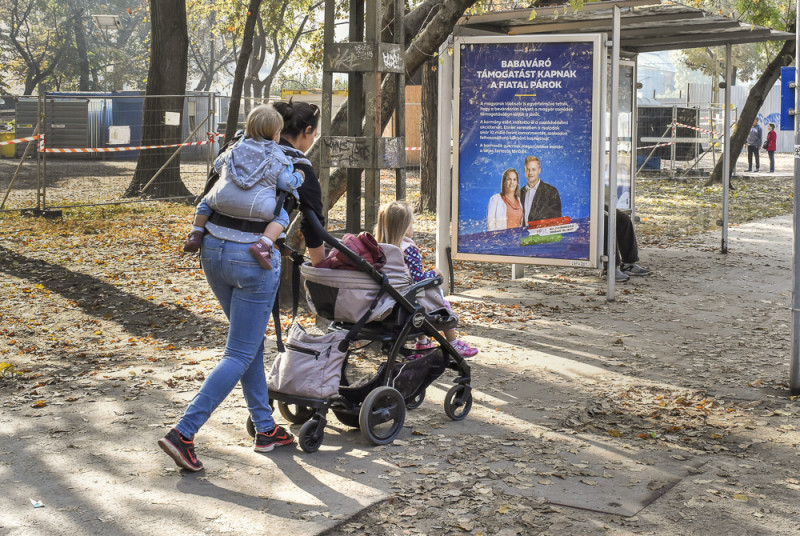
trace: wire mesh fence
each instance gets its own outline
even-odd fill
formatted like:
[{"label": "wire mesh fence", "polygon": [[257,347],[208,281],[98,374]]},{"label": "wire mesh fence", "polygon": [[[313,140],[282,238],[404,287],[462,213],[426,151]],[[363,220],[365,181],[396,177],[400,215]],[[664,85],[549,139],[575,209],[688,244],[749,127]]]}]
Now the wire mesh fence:
[{"label": "wire mesh fence", "polygon": [[[140,92],[115,93],[50,93],[39,96],[0,95],[0,211],[19,210],[47,211],[79,206],[142,202],[158,200],[189,200],[201,193],[209,170],[224,138],[231,101],[231,97],[207,92],[189,92],[185,95],[169,96],[147,96]],[[244,117],[255,107],[273,99],[242,98],[236,124],[244,129]],[[291,99],[313,101],[315,94],[302,92]],[[418,154],[420,147],[407,147],[407,154]],[[418,133],[413,143],[419,144]]]},{"label": "wire mesh fence", "polygon": [[[660,106],[639,106],[638,111],[637,138],[637,171],[668,173],[672,176],[706,173],[714,167],[721,156],[723,147],[723,127],[724,109],[718,105],[708,104],[676,105],[678,104]],[[731,112],[731,123],[734,125],[738,116],[735,107]]]},{"label": "wire mesh fence", "polygon": [[0,142],[0,190],[4,199],[2,210],[36,209],[47,210],[74,206],[132,202],[161,199],[192,199],[201,192],[221,138],[217,113],[221,97],[207,93],[172,96],[146,96],[139,94],[108,94],[60,93],[29,97],[3,97],[2,117],[4,128]]}]

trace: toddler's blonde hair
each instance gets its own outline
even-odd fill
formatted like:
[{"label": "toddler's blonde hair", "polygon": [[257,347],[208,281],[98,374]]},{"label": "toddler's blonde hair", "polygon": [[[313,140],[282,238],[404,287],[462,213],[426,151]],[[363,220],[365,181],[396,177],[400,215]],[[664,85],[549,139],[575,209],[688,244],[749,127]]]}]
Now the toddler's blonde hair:
[{"label": "toddler's blonde hair", "polygon": [[279,112],[270,105],[262,104],[252,109],[247,118],[245,129],[245,135],[257,141],[266,140],[273,140],[281,131],[283,127],[283,119]]},{"label": "toddler's blonde hair", "polygon": [[407,203],[400,201],[393,201],[381,205],[378,212],[375,236],[378,242],[391,244],[400,247],[403,239],[406,235],[414,220],[414,213],[412,208]]}]

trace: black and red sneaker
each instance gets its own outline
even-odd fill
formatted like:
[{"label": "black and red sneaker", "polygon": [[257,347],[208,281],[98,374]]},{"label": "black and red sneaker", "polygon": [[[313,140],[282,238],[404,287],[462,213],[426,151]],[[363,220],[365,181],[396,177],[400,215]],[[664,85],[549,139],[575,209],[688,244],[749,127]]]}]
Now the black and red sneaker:
[{"label": "black and red sneaker", "polygon": [[159,446],[172,458],[179,467],[195,472],[203,470],[203,465],[195,456],[194,445],[193,441],[184,439],[174,427],[166,436],[158,441]]},{"label": "black and red sneaker", "polygon": [[274,449],[275,446],[290,445],[294,440],[294,436],[280,426],[276,425],[274,429],[268,433],[259,432],[256,435],[254,443],[254,451],[259,452],[268,452]]}]

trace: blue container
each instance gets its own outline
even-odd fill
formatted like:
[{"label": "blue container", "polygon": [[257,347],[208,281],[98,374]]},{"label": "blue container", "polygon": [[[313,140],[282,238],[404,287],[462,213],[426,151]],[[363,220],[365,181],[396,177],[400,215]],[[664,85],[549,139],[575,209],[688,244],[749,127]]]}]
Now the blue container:
[{"label": "blue container", "polygon": [[[661,157],[654,156],[647,160],[646,164],[642,170],[655,171],[659,171],[661,168]],[[637,169],[641,168],[647,157],[647,155],[637,155]]]}]

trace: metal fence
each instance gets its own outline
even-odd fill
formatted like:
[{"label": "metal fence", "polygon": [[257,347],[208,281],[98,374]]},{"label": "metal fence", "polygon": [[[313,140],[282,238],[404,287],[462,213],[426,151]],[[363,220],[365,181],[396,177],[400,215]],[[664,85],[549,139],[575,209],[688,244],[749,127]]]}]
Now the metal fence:
[{"label": "metal fence", "polygon": [[[79,206],[193,198],[201,193],[210,167],[224,137],[231,97],[207,92],[189,92],[181,96],[146,96],[141,92],[110,93],[50,93],[40,96],[0,95],[0,211],[21,210],[43,211]],[[253,107],[275,99],[243,98],[239,108],[238,126],[243,129],[245,116]],[[318,96],[313,92],[302,91],[290,96],[295,100],[314,101]],[[157,126],[159,138],[143,140],[143,135]],[[418,155],[421,147],[407,147],[407,155]],[[419,143],[418,133],[412,144]],[[339,106],[346,96],[340,95]]]},{"label": "metal fence", "polygon": [[[717,105],[705,103],[695,103],[691,105],[683,105],[639,106],[638,111],[637,138],[637,171],[666,171],[673,175],[712,169],[721,156],[724,133],[723,125],[724,109]],[[738,110],[735,108],[731,110],[731,123],[735,125]]]},{"label": "metal fence", "polygon": [[[722,125],[723,109],[721,105],[713,102],[714,95],[710,84],[688,83],[684,99],[647,99],[648,104],[639,103],[638,140],[638,168],[642,170],[665,170],[673,174],[680,174],[682,170],[711,169],[721,155],[723,132]],[[779,82],[772,87],[756,117],[765,133],[768,123],[776,124],[777,142],[777,152],[792,152],[794,145],[793,129],[781,130],[780,98],[781,91]],[[745,103],[749,92],[748,88],[734,85],[731,89],[731,124],[735,125],[739,112]],[[676,124],[673,130],[672,122]],[[692,127],[687,129],[684,125]]]},{"label": "metal fence", "polygon": [[226,113],[218,114],[219,109],[227,111],[230,99],[210,93],[189,93],[179,96],[148,96],[134,92],[110,94],[70,93],[47,94],[40,96],[0,96],[0,211],[33,209],[44,211],[84,205],[99,205],[169,199],[191,199],[201,192],[222,136],[218,130],[227,119]]}]

